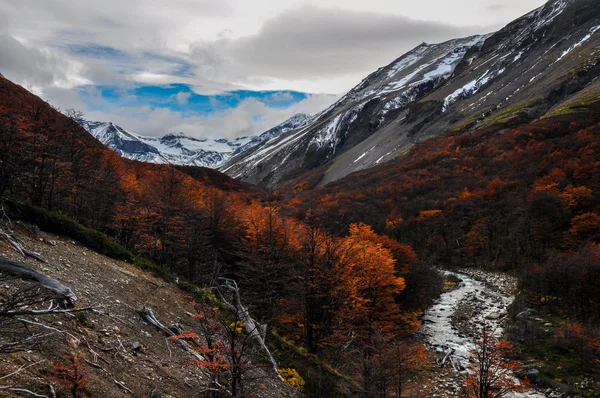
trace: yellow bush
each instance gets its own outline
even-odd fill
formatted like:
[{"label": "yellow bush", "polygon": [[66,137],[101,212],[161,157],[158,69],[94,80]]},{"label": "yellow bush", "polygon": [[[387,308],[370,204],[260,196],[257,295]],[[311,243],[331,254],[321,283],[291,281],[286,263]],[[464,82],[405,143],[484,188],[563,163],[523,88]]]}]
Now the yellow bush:
[{"label": "yellow bush", "polygon": [[279,372],[285,383],[295,388],[296,390],[301,391],[305,384],[304,380],[295,369],[291,368],[287,368],[285,369],[279,369]]},{"label": "yellow bush", "polygon": [[234,329],[236,333],[241,334],[243,331],[246,324],[246,323],[242,321],[238,321],[236,322],[232,322],[229,326],[233,331]]}]

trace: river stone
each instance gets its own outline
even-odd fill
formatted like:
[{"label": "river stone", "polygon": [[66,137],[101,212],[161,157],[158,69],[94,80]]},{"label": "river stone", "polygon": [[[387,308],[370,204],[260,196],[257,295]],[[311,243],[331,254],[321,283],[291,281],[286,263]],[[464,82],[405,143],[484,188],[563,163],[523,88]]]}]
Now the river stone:
[{"label": "river stone", "polygon": [[537,315],[537,311],[533,309],[529,308],[519,313],[516,317],[518,319],[530,319],[534,316]]},{"label": "river stone", "polygon": [[501,318],[502,316],[503,315],[499,312],[492,312],[486,316],[486,319],[491,320],[497,320]]},{"label": "river stone", "polygon": [[528,369],[527,374],[527,378],[533,383],[535,383],[537,381],[539,374],[539,370],[536,370],[538,369],[531,367],[533,368]]}]

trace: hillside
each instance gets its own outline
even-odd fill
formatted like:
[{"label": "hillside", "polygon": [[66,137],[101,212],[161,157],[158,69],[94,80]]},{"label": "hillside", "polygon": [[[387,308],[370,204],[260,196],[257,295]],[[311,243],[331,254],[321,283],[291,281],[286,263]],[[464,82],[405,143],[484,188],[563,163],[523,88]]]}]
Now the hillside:
[{"label": "hillside", "polygon": [[286,397],[335,398],[358,397],[599,398],[600,389],[600,61],[600,3],[593,0],[552,0],[496,32],[419,46],[369,76],[329,108],[312,117],[299,115],[259,136],[238,141],[204,140],[177,134],[154,139],[131,133],[111,123],[85,122],[62,113],[26,89],[0,76],[0,396],[69,397],[188,397],[217,398]]},{"label": "hillside", "polygon": [[[0,373],[4,375],[17,372],[10,380],[11,385],[24,386],[40,394],[48,393],[48,384],[56,384],[52,379],[53,362],[65,363],[65,355],[73,351],[85,351],[90,382],[87,386],[92,396],[107,397],[139,397],[194,396],[202,387],[207,378],[207,374],[194,366],[184,366],[195,358],[176,343],[167,340],[168,335],[145,321],[141,316],[142,305],[149,306],[164,325],[177,325],[192,331],[198,322],[191,317],[195,308],[182,297],[185,293],[175,284],[153,276],[131,264],[100,255],[67,237],[40,232],[34,226],[17,222],[13,231],[25,247],[48,261],[48,265],[22,257],[5,241],[0,242],[0,255],[28,265],[60,281],[72,289],[77,296],[80,307],[98,306],[98,311],[30,318],[55,331],[49,338],[42,339],[40,349],[23,353],[3,354],[0,363]],[[291,389],[277,379],[268,366],[259,366],[254,377],[260,379],[249,390],[261,397],[281,397],[293,395]],[[15,396],[10,393],[0,392],[0,396]],[[5,338],[4,322],[0,334]]]},{"label": "hillside", "polygon": [[[281,193],[250,189],[213,170],[152,164],[123,159],[91,136],[75,122],[23,88],[0,77],[0,132],[5,139],[0,147],[0,188],[2,213],[13,219],[27,220],[44,231],[67,235],[101,254],[138,265],[198,293],[191,283],[219,293],[219,300],[206,302],[207,294],[199,294],[195,329],[171,331],[174,340],[185,342],[199,359],[192,363],[209,374],[200,387],[220,396],[245,396],[243,390],[257,385],[251,382],[257,363],[265,363],[306,396],[346,397],[375,392],[374,378],[392,378],[393,368],[385,369],[365,350],[358,361],[355,354],[368,347],[367,343],[386,333],[376,349],[390,359],[395,346],[406,340],[407,354],[423,358],[422,347],[410,338],[420,325],[419,316],[439,292],[441,280],[431,267],[420,262],[410,247],[375,233],[370,226],[359,222],[337,235],[326,232],[321,224],[321,208],[305,219],[294,219],[281,210]],[[45,289],[38,289],[31,304],[14,304],[10,297],[0,303],[18,314],[32,306],[39,312],[51,296],[68,303],[72,296],[60,281],[51,282],[29,269],[16,274],[17,283],[26,276],[35,275]],[[6,222],[0,235],[17,248],[22,237]],[[81,356],[97,365],[93,352],[82,348]],[[140,301],[155,293],[151,290],[135,296]],[[355,287],[367,284],[378,287],[372,291]],[[16,326],[22,329],[27,320],[16,319]],[[365,373],[363,369],[377,366],[380,371]],[[117,278],[98,284],[112,283],[120,285]],[[20,267],[7,264],[10,273]],[[30,258],[40,257],[27,248]],[[265,394],[273,393],[267,382]],[[16,352],[37,348],[26,346]]]},{"label": "hillside", "polygon": [[316,183],[323,185],[356,171],[366,169],[402,155],[414,145],[430,137],[464,126],[474,128],[516,118],[534,120],[551,111],[562,102],[584,91],[595,81],[598,74],[598,56],[600,16],[599,3],[592,0],[554,0],[513,22],[494,34],[455,40],[440,44],[423,44],[368,77],[330,108],[317,115],[310,124],[234,158],[220,169],[235,178],[271,186],[279,186],[310,170],[320,168],[320,177]]}]

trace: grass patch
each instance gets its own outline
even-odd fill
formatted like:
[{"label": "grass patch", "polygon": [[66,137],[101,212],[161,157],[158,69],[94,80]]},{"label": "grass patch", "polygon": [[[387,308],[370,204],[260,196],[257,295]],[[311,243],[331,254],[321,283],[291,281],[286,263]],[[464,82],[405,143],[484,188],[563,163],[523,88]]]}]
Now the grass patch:
[{"label": "grass patch", "polygon": [[5,200],[4,205],[11,218],[19,219],[36,225],[41,229],[51,233],[68,236],[83,245],[96,252],[107,256],[114,259],[126,261],[132,263],[136,263],[136,256],[117,243],[109,239],[105,234],[90,228],[86,227],[61,213],[53,212],[43,208],[11,200]]},{"label": "grass patch", "polygon": [[545,114],[542,118],[546,118],[554,116],[581,113],[586,113],[590,112],[593,105],[597,105],[600,101],[600,89],[592,90],[591,92],[580,95],[573,99],[569,100],[563,105],[552,110]]},{"label": "grass patch", "polygon": [[497,114],[485,119],[483,123],[480,127],[487,127],[496,124],[504,124],[509,123],[515,119],[519,118],[521,114],[527,110],[539,105],[545,101],[541,98],[536,98],[531,100],[524,102],[519,103],[515,105],[505,109]]},{"label": "grass patch", "polygon": [[450,129],[450,132],[459,132],[463,130],[467,130],[475,126],[482,121],[492,113],[494,108],[487,107],[477,112],[470,117],[460,122]]}]

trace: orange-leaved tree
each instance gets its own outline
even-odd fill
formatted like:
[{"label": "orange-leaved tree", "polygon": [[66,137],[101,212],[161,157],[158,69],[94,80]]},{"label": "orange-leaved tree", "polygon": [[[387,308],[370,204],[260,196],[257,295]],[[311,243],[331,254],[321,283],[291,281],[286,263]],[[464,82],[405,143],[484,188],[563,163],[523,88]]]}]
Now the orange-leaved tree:
[{"label": "orange-leaved tree", "polygon": [[86,386],[90,381],[85,361],[82,353],[74,352],[66,355],[67,364],[63,364],[55,362],[53,365],[53,376],[54,380],[66,389],[74,398],[87,397]]},{"label": "orange-leaved tree", "polygon": [[348,265],[343,271],[345,278],[345,286],[348,296],[348,305],[340,310],[347,328],[346,332],[351,335],[356,349],[361,353],[364,393],[368,396],[374,394],[374,370],[381,353],[379,348],[400,331],[402,327],[399,308],[395,300],[405,287],[404,279],[396,275],[395,260],[390,250],[382,245],[370,226],[362,223],[350,225],[350,235],[344,239],[346,261]]},{"label": "orange-leaved tree", "polygon": [[527,386],[516,379],[514,373],[521,368],[520,362],[506,358],[513,347],[511,343],[505,340],[501,340],[491,331],[485,326],[479,339],[475,345],[475,349],[471,350],[471,357],[472,363],[467,367],[471,373],[466,379],[465,382],[470,397],[483,398],[499,398],[504,396],[510,392],[521,392],[527,390]]}]

